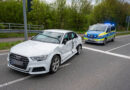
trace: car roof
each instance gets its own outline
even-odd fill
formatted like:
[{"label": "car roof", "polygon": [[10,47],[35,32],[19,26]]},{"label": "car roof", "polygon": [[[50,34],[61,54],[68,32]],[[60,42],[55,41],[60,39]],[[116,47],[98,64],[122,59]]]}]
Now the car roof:
[{"label": "car roof", "polygon": [[60,33],[64,33],[73,32],[73,31],[61,29],[48,29],[46,30],[42,30],[44,31],[48,31]]}]

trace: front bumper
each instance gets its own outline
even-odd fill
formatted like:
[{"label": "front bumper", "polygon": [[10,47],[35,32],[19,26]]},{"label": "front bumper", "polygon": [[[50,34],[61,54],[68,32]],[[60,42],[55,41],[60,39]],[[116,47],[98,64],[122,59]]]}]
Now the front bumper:
[{"label": "front bumper", "polygon": [[41,74],[48,73],[50,68],[50,62],[48,60],[40,61],[31,61],[29,58],[29,62],[26,69],[22,69],[11,64],[10,63],[9,58],[7,58],[8,62],[8,67],[14,70],[25,73],[32,74]]},{"label": "front bumper", "polygon": [[102,44],[104,42],[104,38],[100,39],[98,39],[86,38],[84,37],[85,42],[95,43]]}]

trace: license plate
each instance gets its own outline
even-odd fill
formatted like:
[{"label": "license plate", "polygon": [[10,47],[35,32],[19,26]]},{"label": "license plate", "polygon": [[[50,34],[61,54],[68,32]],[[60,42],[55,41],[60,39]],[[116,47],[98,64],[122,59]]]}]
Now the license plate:
[{"label": "license plate", "polygon": [[90,41],[95,41],[92,39],[87,39]]},{"label": "license plate", "polygon": [[22,66],[23,64],[23,62],[21,61],[15,60],[11,60],[11,64],[18,65]]}]

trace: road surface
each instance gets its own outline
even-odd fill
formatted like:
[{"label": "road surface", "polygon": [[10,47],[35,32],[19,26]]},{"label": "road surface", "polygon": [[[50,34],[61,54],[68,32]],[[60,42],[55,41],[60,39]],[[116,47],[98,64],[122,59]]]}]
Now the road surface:
[{"label": "road surface", "polygon": [[31,75],[25,74],[12,70],[7,67],[7,62],[6,57],[7,59],[7,53],[0,53],[0,90],[130,90],[130,36],[120,36],[122,37],[117,37],[115,42],[110,42],[106,45],[105,46],[101,45],[89,44],[84,44],[82,53],[73,57],[68,61],[61,66],[58,72],[52,75],[48,74],[40,75]]}]

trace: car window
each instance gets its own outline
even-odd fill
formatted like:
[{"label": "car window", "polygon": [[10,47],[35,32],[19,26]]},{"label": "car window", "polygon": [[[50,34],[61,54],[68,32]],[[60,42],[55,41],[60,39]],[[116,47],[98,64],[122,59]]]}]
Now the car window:
[{"label": "car window", "polygon": [[69,41],[69,34],[67,32],[64,36],[62,43],[63,45],[64,41],[66,42]]},{"label": "car window", "polygon": [[72,39],[77,38],[77,34],[73,32],[71,34]]},{"label": "car window", "polygon": [[65,34],[64,39],[70,40],[69,39],[69,38],[68,34]]},{"label": "car window", "polygon": [[115,29],[115,27],[113,25],[111,28],[111,31],[114,31]]},{"label": "car window", "polygon": [[44,31],[43,33],[40,33],[32,39],[32,40],[44,42],[53,43],[60,44],[61,40],[63,36],[63,33],[60,33],[48,31]]},{"label": "car window", "polygon": [[107,29],[107,33],[111,32],[111,27],[108,27]]},{"label": "car window", "polygon": [[69,40],[73,39],[72,38],[72,32],[70,32],[69,34],[68,32]]},{"label": "car window", "polygon": [[101,25],[97,24],[99,25],[93,25],[89,27],[89,31],[105,31],[107,27],[106,25]]}]

